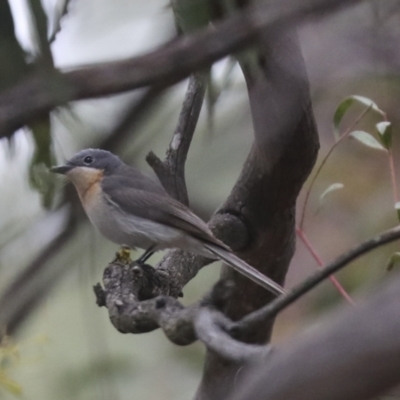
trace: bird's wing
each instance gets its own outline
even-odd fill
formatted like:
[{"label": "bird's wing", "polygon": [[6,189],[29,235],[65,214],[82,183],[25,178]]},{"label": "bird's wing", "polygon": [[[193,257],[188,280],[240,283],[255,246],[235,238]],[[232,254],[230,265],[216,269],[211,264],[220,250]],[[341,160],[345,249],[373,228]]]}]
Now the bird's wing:
[{"label": "bird's wing", "polygon": [[134,188],[138,190],[144,190],[150,192],[162,194],[166,194],[166,191],[159,180],[154,176],[148,175],[137,169],[123,164],[118,170],[113,172],[112,176],[105,176],[103,180],[103,187],[106,187],[108,189],[118,187],[126,188],[127,187]]},{"label": "bird's wing", "polygon": [[222,242],[215,238],[205,222],[198,217],[186,206],[171,197],[165,192],[151,192],[140,190],[127,186],[114,185],[113,183],[108,184],[106,180],[103,184],[103,191],[107,194],[106,198],[114,207],[118,207],[127,214],[133,215],[166,225],[186,232],[194,237],[228,250],[230,248]]}]

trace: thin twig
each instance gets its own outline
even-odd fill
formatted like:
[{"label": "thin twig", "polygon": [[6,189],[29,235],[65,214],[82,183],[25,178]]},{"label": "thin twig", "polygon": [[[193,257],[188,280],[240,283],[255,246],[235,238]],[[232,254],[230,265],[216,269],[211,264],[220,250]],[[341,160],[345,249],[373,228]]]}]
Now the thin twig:
[{"label": "thin twig", "polygon": [[235,324],[232,329],[236,332],[245,331],[261,321],[266,319],[275,317],[278,313],[315,287],[331,275],[348,265],[352,261],[370,251],[400,238],[400,225],[384,232],[377,236],[362,243],[346,253],[340,256],[334,261],[324,268],[317,271],[308,278],[292,289],[285,295],[281,296],[262,308],[246,316],[240,321]]},{"label": "thin twig", "polygon": [[395,167],[394,164],[394,160],[393,153],[392,149],[388,149],[388,155],[390,174],[391,178],[391,182],[393,194],[394,204],[398,203],[398,196]]},{"label": "thin twig", "polygon": [[56,39],[57,35],[61,30],[61,22],[67,14],[69,10],[70,2],[70,0],[64,0],[64,3],[59,15],[55,20],[53,31],[50,36],[48,40],[49,44],[52,44]]},{"label": "thin twig", "polygon": [[176,198],[187,206],[189,203],[185,179],[185,174],[184,169],[187,156],[203,103],[206,86],[206,75],[202,73],[195,73],[189,79],[188,86],[177,125],[171,141],[164,161],[162,161],[151,151],[146,158],[146,159],[157,175],[163,185],[170,195]]},{"label": "thin twig", "polygon": [[372,105],[370,105],[362,112],[360,114],[346,130],[332,146],[322,161],[311,181],[311,182],[307,190],[303,206],[299,225],[299,229],[303,231],[306,210],[308,203],[310,194],[316,180],[327,161],[333,152],[342,141],[351,133],[354,128],[367,113],[372,109]]}]

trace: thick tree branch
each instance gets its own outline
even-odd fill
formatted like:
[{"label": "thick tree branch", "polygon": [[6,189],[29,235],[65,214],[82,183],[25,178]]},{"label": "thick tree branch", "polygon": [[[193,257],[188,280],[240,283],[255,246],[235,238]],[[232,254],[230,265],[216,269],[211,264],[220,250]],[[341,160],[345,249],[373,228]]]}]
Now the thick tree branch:
[{"label": "thick tree branch", "polygon": [[225,20],[207,28],[196,34],[175,39],[149,54],[121,61],[89,66],[72,71],[43,76],[39,74],[31,77],[19,85],[2,93],[0,97],[0,137],[11,135],[17,129],[25,125],[33,118],[45,114],[55,108],[71,101],[115,94],[150,85],[171,85],[185,78],[194,71],[202,69],[231,53],[242,49],[251,43],[257,41],[258,37],[267,27],[291,25],[349,5],[357,4],[363,0],[311,0],[299,2],[291,0],[268,1],[261,6],[253,6]]},{"label": "thick tree branch", "polygon": [[357,307],[351,307],[341,312],[325,317],[314,330],[308,331],[280,349],[276,349],[268,360],[268,364],[260,365],[250,371],[241,387],[237,387],[231,400],[256,400],[260,399],[277,400],[364,400],[373,399],[400,383],[400,281],[398,275],[394,281],[387,285],[375,295],[368,295],[363,302],[357,301]]},{"label": "thick tree branch", "polygon": [[234,339],[223,329],[228,323],[222,314],[206,308],[201,308],[197,314],[194,321],[194,325],[197,337],[200,340],[207,346],[208,350],[212,351],[227,360],[241,364],[245,363],[264,362],[270,355],[272,350],[271,346],[257,345],[242,343]]},{"label": "thick tree branch", "polygon": [[[279,283],[283,283],[295,247],[295,202],[302,185],[314,165],[318,148],[318,138],[312,111],[306,72],[295,33],[290,30],[272,29],[259,36],[253,55],[238,55],[247,85],[254,128],[255,139],[250,153],[235,187],[225,203],[217,213],[221,215],[234,215],[243,222],[249,234],[249,239],[245,247],[238,249],[240,257]],[[234,388],[238,378],[238,371],[244,372],[247,368],[244,364],[230,362],[212,352],[208,352],[203,379],[197,394],[197,400],[222,399],[229,397],[230,393],[226,388]],[[236,289],[223,312],[232,320],[239,320],[249,313],[262,307],[273,299],[268,293],[226,268],[222,277],[235,280]],[[246,343],[261,344],[268,340],[274,320],[265,319],[239,338]]]}]

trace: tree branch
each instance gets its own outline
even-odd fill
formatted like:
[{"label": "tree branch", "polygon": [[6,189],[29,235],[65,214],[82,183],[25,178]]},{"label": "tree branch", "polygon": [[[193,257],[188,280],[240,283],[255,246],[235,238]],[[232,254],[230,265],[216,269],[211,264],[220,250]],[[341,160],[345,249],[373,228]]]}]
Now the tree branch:
[{"label": "tree branch", "polygon": [[184,169],[187,156],[203,103],[206,87],[207,76],[201,73],[196,73],[189,78],[189,82],[179,118],[178,123],[167,151],[166,158],[162,162],[152,151],[147,155],[146,159],[157,175],[167,192],[185,205],[189,205],[189,201],[186,186]]},{"label": "tree branch", "polygon": [[266,319],[272,319],[281,311],[298,299],[331,275],[343,268],[359,257],[379,247],[394,241],[400,239],[400,225],[384,232],[379,235],[364,242],[340,256],[334,261],[322,269],[320,269],[314,273],[308,278],[292,289],[287,294],[277,298],[267,305],[260,309],[246,316],[232,327],[231,333],[237,335],[241,335],[242,333],[253,329]]},{"label": "tree branch", "polygon": [[171,85],[185,78],[194,71],[204,68],[231,53],[244,48],[251,43],[257,41],[258,36],[267,28],[288,26],[335,10],[361,2],[363,0],[311,0],[300,2],[290,0],[269,1],[262,6],[249,7],[227,19],[217,23],[196,34],[174,39],[151,53],[122,61],[105,63],[81,68],[72,71],[43,76],[39,74],[31,77],[19,85],[2,93],[0,97],[0,137],[12,135],[14,131],[28,123],[31,119],[45,114],[55,108],[71,101],[115,94],[150,85]]},{"label": "tree branch", "polygon": [[271,346],[257,345],[242,343],[234,339],[226,333],[225,325],[229,324],[221,313],[205,308],[201,308],[197,314],[194,321],[194,325],[197,337],[200,340],[205,344],[209,351],[216,353],[221,357],[225,359],[239,364],[259,362],[265,362],[266,358],[270,356],[272,351]]},{"label": "tree branch", "polygon": [[312,330],[308,330],[283,348],[277,348],[268,360],[268,364],[258,365],[243,380],[243,386],[237,386],[231,400],[254,400],[258,399],[279,400],[295,399],[300,400],[366,400],[375,398],[400,383],[400,306],[400,281],[398,275],[394,281],[387,284],[376,294],[366,296],[364,302],[357,301],[357,307],[350,307],[343,311],[327,316]]}]

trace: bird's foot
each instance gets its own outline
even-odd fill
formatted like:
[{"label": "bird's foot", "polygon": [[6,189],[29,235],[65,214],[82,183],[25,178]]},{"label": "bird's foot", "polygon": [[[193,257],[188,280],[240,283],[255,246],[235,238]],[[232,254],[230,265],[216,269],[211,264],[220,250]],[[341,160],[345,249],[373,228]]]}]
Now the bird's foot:
[{"label": "bird's foot", "polygon": [[114,261],[114,262],[118,262],[126,265],[130,264],[132,261],[130,256],[131,250],[129,247],[122,245],[118,252],[116,252],[116,257]]}]

